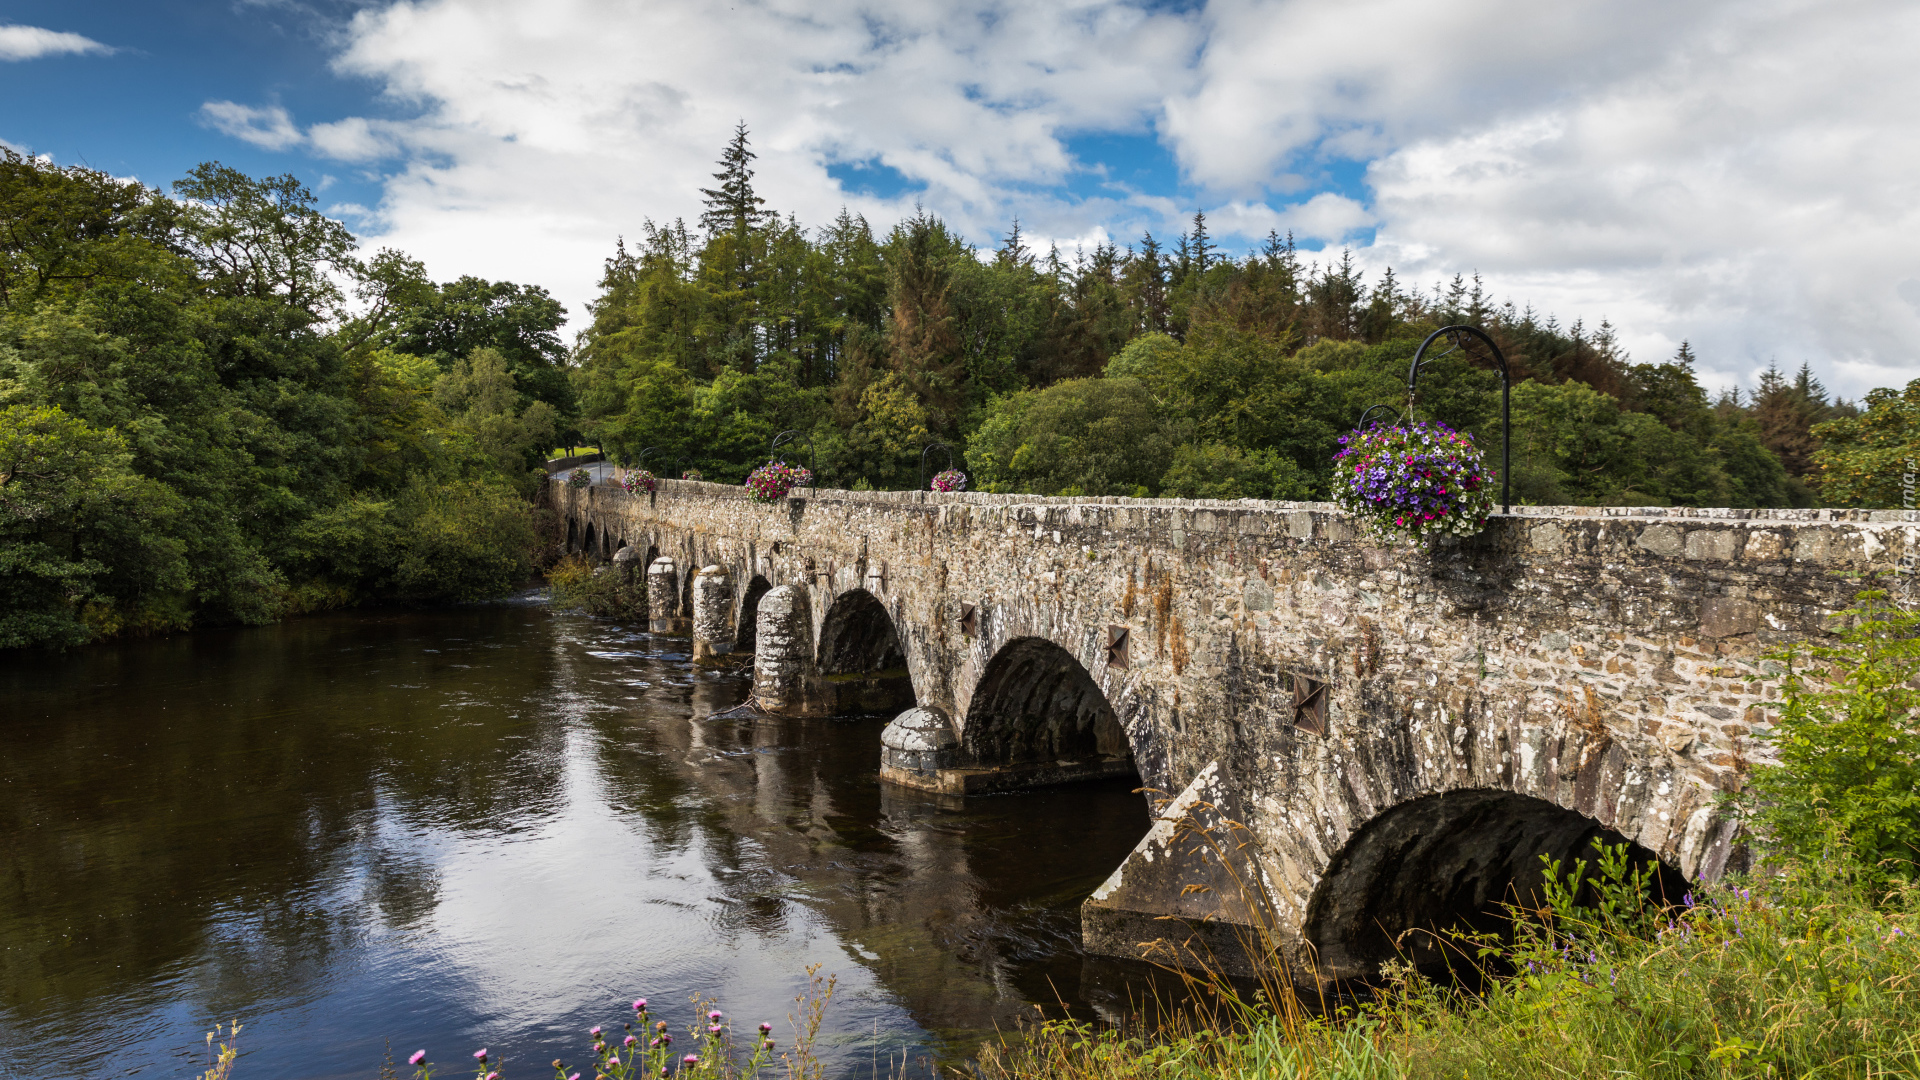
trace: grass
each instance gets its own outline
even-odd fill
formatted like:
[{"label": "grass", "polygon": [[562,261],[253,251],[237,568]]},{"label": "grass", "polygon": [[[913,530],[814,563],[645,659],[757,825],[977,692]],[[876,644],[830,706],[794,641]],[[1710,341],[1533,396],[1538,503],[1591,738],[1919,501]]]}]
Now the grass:
[{"label": "grass", "polygon": [[1572,1078],[1920,1077],[1920,922],[1913,890],[1898,892],[1876,905],[1843,873],[1803,865],[1768,879],[1706,887],[1683,908],[1616,910],[1575,906],[1567,893],[1540,909],[1514,909],[1516,931],[1507,942],[1465,935],[1452,939],[1461,962],[1487,976],[1473,992],[1394,969],[1368,1003],[1319,1012],[1282,990],[1262,991],[1252,1001],[1218,992],[1215,1008],[1168,1018],[1154,1031],[1101,1030],[1073,1021],[1048,1021],[991,1048],[980,1064],[989,1080],[1181,1078]]}]

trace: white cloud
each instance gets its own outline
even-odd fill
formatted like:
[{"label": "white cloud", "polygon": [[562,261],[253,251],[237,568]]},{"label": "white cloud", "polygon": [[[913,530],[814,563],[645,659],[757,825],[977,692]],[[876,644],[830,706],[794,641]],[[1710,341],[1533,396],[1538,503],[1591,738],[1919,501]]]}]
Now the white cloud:
[{"label": "white cloud", "polygon": [[[1376,231],[1361,260],[1417,283],[1478,269],[1496,292],[1567,318],[1611,319],[1639,359],[1659,359],[1688,337],[1716,377],[1750,382],[1754,366],[1808,358],[1846,393],[1919,375],[1920,305],[1900,289],[1920,277],[1920,78],[1920,8],[1901,0],[1707,0],[1689,5],[1643,0],[1462,0],[1437,6],[1429,0],[1213,0],[1184,15],[1095,0],[1000,5],[991,0],[909,0],[883,7],[857,0],[766,0],[736,4],[402,0],[355,15],[335,64],[342,73],[377,80],[404,121],[349,117],[300,131],[283,109],[209,102],[207,121],[248,141],[382,167],[386,179],[373,239],[421,254],[439,277],[470,273],[544,283],[580,311],[615,234],[635,235],[646,217],[695,216],[717,152],[738,118],[752,125],[761,190],[777,209],[820,224],[845,204],[885,225],[919,200],[974,238],[995,238],[1017,214],[1037,245],[1178,230],[1196,197],[1107,182],[1082,199],[1063,193],[1080,172],[1066,141],[1078,133],[1158,133],[1206,207],[1217,237],[1254,239],[1273,229],[1335,244]],[[898,170],[913,190],[895,199],[847,193],[827,170],[859,161]],[[1364,185],[1330,183],[1343,159],[1369,162]]]},{"label": "white cloud", "polygon": [[1818,5],[1779,2],[1726,5],[1692,39],[1588,92],[1419,138],[1375,162],[1370,173],[1381,227],[1372,260],[1431,275],[1478,269],[1508,294],[1562,314],[1612,319],[1640,360],[1663,359],[1688,337],[1714,382],[1747,384],[1771,360],[1791,368],[1806,359],[1847,394],[1920,376],[1920,312],[1898,295],[1899,284],[1920,269],[1920,128],[1906,105],[1920,95],[1920,73],[1908,61],[1920,39],[1920,8],[1890,4]]},{"label": "white cloud", "polygon": [[22,25],[0,25],[0,61],[20,61],[59,55],[111,54],[115,49],[78,34]]},{"label": "white cloud", "polygon": [[257,108],[223,100],[205,102],[200,110],[202,122],[223,133],[266,149],[281,150],[301,144],[306,139],[294,124],[288,110],[278,105]]}]

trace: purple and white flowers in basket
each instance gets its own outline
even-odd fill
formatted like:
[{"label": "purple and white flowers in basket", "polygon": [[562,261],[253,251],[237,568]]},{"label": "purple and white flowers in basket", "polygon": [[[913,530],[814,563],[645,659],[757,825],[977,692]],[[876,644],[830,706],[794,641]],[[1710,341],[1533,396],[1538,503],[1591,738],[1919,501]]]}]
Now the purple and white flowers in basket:
[{"label": "purple and white flowers in basket", "polygon": [[575,488],[584,488],[590,486],[593,481],[592,473],[584,468],[575,468],[568,476],[568,486]]},{"label": "purple and white flowers in basket", "polygon": [[622,471],[619,482],[621,487],[630,495],[634,495],[642,491],[650,493],[656,490],[657,478],[650,471],[642,469]]},{"label": "purple and white flowers in basket", "polygon": [[705,480],[702,471],[695,468],[684,471],[680,479],[684,481],[692,481],[696,482]]},{"label": "purple and white flowers in basket", "polygon": [[751,501],[770,503],[785,497],[792,487],[812,485],[813,477],[811,471],[803,467],[789,465],[782,461],[772,461],[755,469],[746,479],[745,488]]},{"label": "purple and white flowers in basket", "polygon": [[948,469],[935,474],[930,483],[930,489],[936,492],[962,492],[966,490],[967,478],[965,473],[956,469]]},{"label": "purple and white flowers in basket", "polygon": [[1470,536],[1482,530],[1493,505],[1493,493],[1483,459],[1470,436],[1436,421],[1391,425],[1381,421],[1339,439],[1343,447],[1333,458],[1332,492],[1334,501],[1379,536],[1419,539],[1432,535]]}]

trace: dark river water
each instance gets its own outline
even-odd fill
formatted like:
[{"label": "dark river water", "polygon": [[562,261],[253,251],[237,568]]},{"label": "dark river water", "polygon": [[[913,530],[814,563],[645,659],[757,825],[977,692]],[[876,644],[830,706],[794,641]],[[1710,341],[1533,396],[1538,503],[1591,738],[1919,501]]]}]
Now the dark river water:
[{"label": "dark river water", "polygon": [[746,675],[691,670],[682,641],[553,610],[532,600],[438,611],[351,613],[0,661],[0,1077],[198,1075],[210,1023],[236,1017],[246,1025],[238,1078],[376,1076],[389,1038],[397,1061],[423,1047],[453,1075],[483,1045],[505,1060],[507,1077],[547,1076],[554,1057],[584,1064],[587,1027],[624,1021],[636,995],[683,1029],[693,994],[707,994],[743,1025],[769,1020],[783,1041],[809,964],[840,979],[821,1044],[834,1076],[927,1072],[932,1060],[956,1064],[1039,1004],[1112,1015],[1142,973],[1080,955],[1077,907],[1149,828],[1146,802],[1121,782],[940,802],[878,784],[880,717],[750,723],[696,719],[745,699]]}]

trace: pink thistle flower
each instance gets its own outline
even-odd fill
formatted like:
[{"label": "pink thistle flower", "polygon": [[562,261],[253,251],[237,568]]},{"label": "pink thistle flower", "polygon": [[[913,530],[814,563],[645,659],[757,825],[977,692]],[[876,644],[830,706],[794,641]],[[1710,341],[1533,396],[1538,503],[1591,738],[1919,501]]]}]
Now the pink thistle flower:
[{"label": "pink thistle flower", "polygon": [[422,1049],[417,1051],[409,1057],[408,1061],[410,1065],[419,1066],[426,1056],[426,1052]]},{"label": "pink thistle flower", "polygon": [[699,1063],[699,1059],[697,1055],[688,1054],[683,1059],[683,1064],[690,1066],[694,1066]]},{"label": "pink thistle flower", "polygon": [[599,1026],[595,1026],[590,1029],[590,1035],[598,1039],[602,1033],[602,1028]]},{"label": "pink thistle flower", "polygon": [[771,1024],[767,1022],[763,1022],[759,1025],[759,1029],[763,1034],[771,1031]]},{"label": "pink thistle flower", "polygon": [[722,1032],[722,1026],[718,1024],[709,1025],[709,1035],[716,1035]]},{"label": "pink thistle flower", "polygon": [[723,1017],[723,1013],[719,1010],[716,1009],[711,1011],[707,1014],[710,1021],[718,1021]]},{"label": "pink thistle flower", "polygon": [[637,1041],[636,1037],[630,1034],[625,1037],[623,1045],[630,1046],[634,1045]]},{"label": "pink thistle flower", "polygon": [[474,1052],[473,1056],[476,1060],[484,1062],[487,1058],[488,1054],[487,1048],[483,1048]]},{"label": "pink thistle flower", "polygon": [[647,1007],[647,1001],[644,997],[634,1000],[633,1007],[635,1011],[644,1011]]}]

